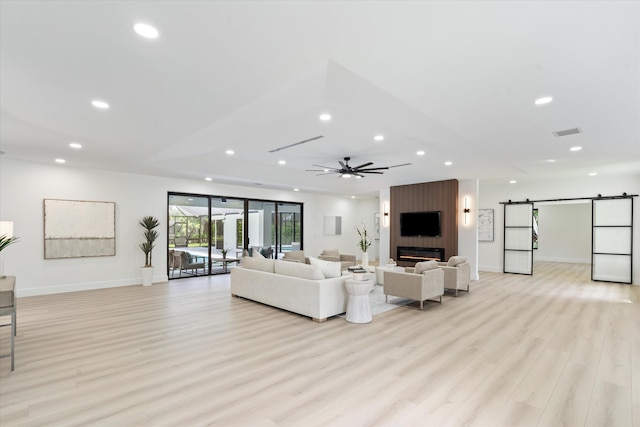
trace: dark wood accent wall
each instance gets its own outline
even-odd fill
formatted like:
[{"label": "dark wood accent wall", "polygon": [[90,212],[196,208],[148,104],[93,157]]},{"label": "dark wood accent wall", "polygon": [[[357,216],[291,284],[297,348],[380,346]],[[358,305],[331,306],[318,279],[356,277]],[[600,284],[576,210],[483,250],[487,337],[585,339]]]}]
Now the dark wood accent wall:
[{"label": "dark wood accent wall", "polygon": [[[447,180],[390,187],[390,256],[396,258],[397,246],[444,248],[445,259],[458,254],[458,193],[458,180]],[[441,211],[441,237],[400,237],[400,213],[407,212],[423,212],[426,211]],[[411,266],[416,263],[398,262],[401,266]]]}]

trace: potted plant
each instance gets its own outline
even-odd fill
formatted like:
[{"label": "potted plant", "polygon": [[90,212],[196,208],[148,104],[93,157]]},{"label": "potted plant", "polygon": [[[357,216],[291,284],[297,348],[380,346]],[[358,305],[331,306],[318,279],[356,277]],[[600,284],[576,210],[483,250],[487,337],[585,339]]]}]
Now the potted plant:
[{"label": "potted plant", "polygon": [[226,256],[229,250],[230,249],[224,248],[221,250],[222,258],[225,259],[226,259]]},{"label": "potted plant", "polygon": [[152,216],[145,216],[140,220],[139,224],[144,230],[143,234],[145,239],[146,240],[139,245],[145,256],[145,263],[143,267],[141,267],[142,281],[142,286],[148,286],[152,284],[153,275],[152,256],[152,252],[155,246],[155,241],[158,236],[158,232],[154,229],[159,226],[159,220]]},{"label": "potted plant", "polygon": [[[0,252],[1,252],[8,246],[14,243],[18,240],[18,237],[12,236],[10,236],[6,234],[0,236]],[[3,258],[1,259],[0,260],[0,278],[6,277],[4,275],[4,258]]]},{"label": "potted plant", "polygon": [[371,246],[372,242],[371,238],[369,237],[365,226],[362,224],[362,230],[359,226],[355,227],[360,239],[359,238],[358,246],[362,252],[362,268],[368,268],[368,256],[367,249]]}]

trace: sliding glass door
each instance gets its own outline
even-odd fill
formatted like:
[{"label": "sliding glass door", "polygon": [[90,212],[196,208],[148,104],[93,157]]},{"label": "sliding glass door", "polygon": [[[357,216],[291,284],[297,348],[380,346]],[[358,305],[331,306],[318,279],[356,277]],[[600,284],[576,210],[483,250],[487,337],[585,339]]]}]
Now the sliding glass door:
[{"label": "sliding glass door", "polygon": [[284,252],[302,249],[302,204],[272,201],[242,199],[238,198],[170,193],[168,197],[168,275],[169,279],[204,275],[226,273],[239,262],[245,248],[252,255],[255,250],[267,258],[281,258]]}]

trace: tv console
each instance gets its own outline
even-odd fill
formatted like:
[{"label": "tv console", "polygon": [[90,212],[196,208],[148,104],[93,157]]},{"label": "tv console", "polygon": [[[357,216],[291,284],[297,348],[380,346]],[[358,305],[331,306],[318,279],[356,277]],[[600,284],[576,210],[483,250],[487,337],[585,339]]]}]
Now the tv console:
[{"label": "tv console", "polygon": [[409,264],[412,266],[419,262],[431,260],[440,261],[444,261],[444,248],[413,247],[397,246],[397,261],[400,262]]}]

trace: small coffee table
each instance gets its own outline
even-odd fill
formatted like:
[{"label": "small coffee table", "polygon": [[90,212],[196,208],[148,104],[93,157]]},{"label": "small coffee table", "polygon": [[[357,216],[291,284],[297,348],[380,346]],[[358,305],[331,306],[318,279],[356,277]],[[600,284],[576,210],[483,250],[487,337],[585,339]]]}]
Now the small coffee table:
[{"label": "small coffee table", "polygon": [[346,279],[345,282],[346,288],[349,295],[346,316],[346,320],[352,323],[368,323],[372,321],[372,317],[369,299],[369,294],[373,287],[374,282],[371,279],[361,280]]}]

